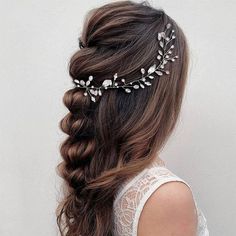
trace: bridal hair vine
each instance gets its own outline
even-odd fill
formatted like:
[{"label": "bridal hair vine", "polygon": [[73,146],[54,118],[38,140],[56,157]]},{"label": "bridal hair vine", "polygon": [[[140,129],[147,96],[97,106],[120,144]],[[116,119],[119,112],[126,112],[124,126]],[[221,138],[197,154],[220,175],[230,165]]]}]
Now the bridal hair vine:
[{"label": "bridal hair vine", "polygon": [[87,81],[75,79],[73,81],[76,87],[87,89],[84,93],[85,96],[89,95],[92,101],[96,102],[95,96],[102,96],[102,89],[110,89],[123,88],[126,93],[131,93],[132,89],[146,88],[144,86],[152,86],[150,81],[154,79],[154,75],[160,77],[165,74],[170,74],[170,72],[164,69],[165,65],[169,62],[174,62],[178,57],[178,55],[172,56],[171,55],[175,46],[174,45],[173,41],[176,37],[173,28],[171,31],[171,25],[172,24],[168,23],[165,28],[163,32],[158,33],[157,38],[159,43],[160,49],[158,50],[158,54],[155,58],[159,61],[158,65],[155,63],[149,67],[147,71],[143,68],[140,69],[141,74],[140,78],[136,79],[131,82],[126,83],[125,78],[121,78],[121,84],[119,84],[117,80],[118,76],[117,72],[114,74],[113,79],[107,79],[103,81],[101,86],[97,87],[90,85],[94,77],[91,74],[88,78]]}]

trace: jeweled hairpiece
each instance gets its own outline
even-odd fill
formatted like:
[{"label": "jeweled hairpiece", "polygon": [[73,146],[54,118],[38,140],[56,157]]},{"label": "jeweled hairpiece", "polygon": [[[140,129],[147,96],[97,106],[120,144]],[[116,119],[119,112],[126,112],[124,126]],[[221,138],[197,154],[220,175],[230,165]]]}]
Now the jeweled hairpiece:
[{"label": "jeweled hairpiece", "polygon": [[[125,78],[121,78],[121,84],[119,84],[117,80],[118,76],[117,72],[114,74],[113,79],[107,79],[103,81],[101,86],[97,87],[92,85],[90,86],[92,79],[93,81],[93,77],[91,74],[88,78],[87,81],[75,79],[73,81],[77,87],[83,88],[87,90],[84,93],[85,96],[89,95],[92,101],[96,102],[95,96],[102,96],[102,89],[110,89],[123,88],[126,93],[131,93],[132,89],[146,88],[144,86],[152,86],[150,81],[154,79],[155,74],[160,77],[164,74],[169,74],[170,72],[164,68],[168,61],[173,62],[178,58],[178,55],[172,56],[171,55],[173,51],[174,47],[173,41],[176,37],[174,34],[175,31],[170,29],[172,24],[168,23],[165,28],[165,31],[158,33],[157,38],[159,42],[160,49],[158,50],[158,54],[156,57],[159,62],[159,64],[154,63],[153,65],[149,67],[147,71],[143,68],[140,69],[141,74],[140,78],[136,79],[131,82],[126,83]],[[149,79],[149,81],[146,80]]]}]

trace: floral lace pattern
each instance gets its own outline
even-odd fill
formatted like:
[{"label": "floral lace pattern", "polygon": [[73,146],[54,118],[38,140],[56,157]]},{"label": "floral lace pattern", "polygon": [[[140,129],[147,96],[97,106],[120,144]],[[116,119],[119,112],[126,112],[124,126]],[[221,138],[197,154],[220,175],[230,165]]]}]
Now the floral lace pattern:
[{"label": "floral lace pattern", "polygon": [[[186,182],[177,176],[164,166],[154,163],[149,167],[145,169],[130,180],[123,183],[116,196],[113,207],[113,226],[114,224],[113,235],[116,236],[137,236],[138,221],[145,203],[147,200],[156,189],[164,183],[171,181],[179,181],[183,182],[189,186]],[[197,236],[209,236],[206,219],[201,210],[197,205],[196,200],[194,199],[198,216],[198,232]]]}]

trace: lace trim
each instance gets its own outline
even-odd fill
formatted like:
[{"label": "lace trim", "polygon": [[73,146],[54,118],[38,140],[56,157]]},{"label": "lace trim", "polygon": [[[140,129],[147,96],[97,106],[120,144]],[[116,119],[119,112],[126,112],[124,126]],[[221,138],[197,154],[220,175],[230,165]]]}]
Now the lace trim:
[{"label": "lace trim", "polygon": [[201,236],[209,236],[209,231],[207,227],[207,221],[201,209],[199,208],[197,208],[198,214],[198,234],[196,235]]},{"label": "lace trim", "polygon": [[154,167],[163,168],[161,167],[166,168],[165,165],[165,164],[162,160],[157,157],[156,158],[152,163],[142,171],[140,172],[130,180],[130,179],[126,181],[122,184],[117,192],[116,197],[114,203],[115,205],[118,200],[126,191],[130,187],[139,179],[143,176],[146,172]]},{"label": "lace trim", "polygon": [[134,183],[144,175],[147,171],[147,169],[145,169],[142,171],[132,179],[126,182],[126,181],[123,183],[118,191],[115,199],[114,204],[115,205],[120,198],[127,190],[128,189],[134,185]]}]

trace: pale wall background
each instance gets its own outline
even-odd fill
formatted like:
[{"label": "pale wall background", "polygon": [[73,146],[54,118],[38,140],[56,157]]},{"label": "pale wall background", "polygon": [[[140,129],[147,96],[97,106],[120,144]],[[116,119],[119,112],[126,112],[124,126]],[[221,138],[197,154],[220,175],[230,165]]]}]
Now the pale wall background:
[{"label": "pale wall background", "polygon": [[[59,179],[56,175],[55,168],[59,158],[58,146],[64,137],[58,127],[58,122],[67,112],[61,101],[63,94],[71,85],[67,70],[67,63],[73,52],[77,49],[78,43],[77,39],[81,30],[82,22],[87,11],[91,8],[100,5],[108,1],[76,0],[65,1],[57,0],[4,0],[0,0],[0,7],[0,104],[1,108],[0,141],[0,236],[7,236],[23,235],[28,236],[48,236],[57,235],[54,213],[59,185]],[[235,153],[236,139],[236,103],[235,50],[236,33],[235,28],[235,14],[236,8],[234,0],[223,1],[219,0],[175,0],[152,0],[153,6],[161,7],[181,25],[189,40],[191,51],[191,69],[181,117],[179,124],[163,153],[162,157],[170,168],[191,184],[199,203],[207,218],[211,236],[231,236],[236,235],[236,157]]]}]

